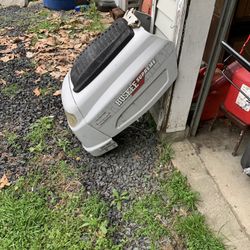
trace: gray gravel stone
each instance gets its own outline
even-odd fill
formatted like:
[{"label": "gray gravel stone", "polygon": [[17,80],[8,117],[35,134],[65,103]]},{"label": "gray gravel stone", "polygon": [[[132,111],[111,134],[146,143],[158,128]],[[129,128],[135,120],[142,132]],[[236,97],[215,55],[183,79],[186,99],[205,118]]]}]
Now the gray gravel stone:
[{"label": "gray gravel stone", "polygon": [[0,5],[5,6],[3,7],[16,6],[24,7],[28,5],[28,0],[0,0]]},{"label": "gray gravel stone", "polygon": [[[152,174],[157,158],[158,160],[157,140],[155,135],[150,128],[145,117],[144,117],[113,139],[118,142],[119,146],[114,150],[100,157],[93,157],[87,153],[82,149],[79,155],[81,160],[75,163],[74,159],[68,159],[69,163],[85,167],[82,173],[81,181],[86,191],[90,194],[97,193],[108,202],[113,201],[112,190],[114,188],[120,192],[127,191],[130,196],[129,202],[124,202],[123,206],[128,207],[133,198],[138,194],[155,190],[157,185],[153,178],[149,178]],[[50,86],[60,86],[59,82],[48,75],[43,75],[38,83],[34,83],[41,77],[35,73],[31,62],[26,56],[26,51],[21,41],[16,51],[21,56],[6,63],[0,61],[0,78],[9,83],[15,83],[17,80],[21,89],[20,93],[12,99],[5,96],[0,92],[0,131],[7,129],[11,131],[16,131],[21,138],[20,141],[22,149],[27,149],[28,145],[25,136],[31,123],[43,116],[53,115],[57,123],[65,129],[68,129],[63,109],[60,98],[49,95],[38,98],[32,94],[32,90],[38,86],[42,88]],[[13,173],[13,180],[19,176],[27,173],[28,169],[27,162],[33,155],[26,150],[17,151],[7,147],[6,142],[0,140],[0,150],[4,149],[8,153],[8,157],[4,154],[0,153],[0,176],[7,171]],[[22,34],[27,28],[29,21],[27,17],[31,16],[30,11],[36,12],[42,6],[38,5],[22,9],[15,7],[0,9],[0,28],[7,27],[13,27],[13,29],[9,31],[11,35],[16,36]],[[109,215],[112,224],[119,226],[119,231],[113,238],[119,242],[125,235],[129,238],[133,237],[135,233],[136,225],[122,221],[122,213],[115,208],[111,208]],[[127,247],[127,249],[150,249],[150,240],[143,238],[133,241]],[[72,148],[82,147],[80,143],[72,134],[71,141]],[[22,70],[30,72],[17,79],[14,72],[17,70]],[[46,143],[53,148],[54,140],[53,138]],[[24,20],[18,25],[14,26],[15,20]],[[12,161],[10,157],[15,157],[18,156],[19,160]],[[0,47],[0,56],[1,52],[4,48]],[[9,18],[2,17],[7,15]]]}]

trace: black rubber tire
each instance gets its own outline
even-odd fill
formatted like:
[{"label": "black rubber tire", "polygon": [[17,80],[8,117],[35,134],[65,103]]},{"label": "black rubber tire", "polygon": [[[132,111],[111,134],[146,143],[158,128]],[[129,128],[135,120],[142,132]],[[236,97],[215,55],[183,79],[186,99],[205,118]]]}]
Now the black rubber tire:
[{"label": "black rubber tire", "polygon": [[241,164],[243,169],[248,168],[250,167],[250,143],[248,143],[248,144],[243,155],[241,159]]}]

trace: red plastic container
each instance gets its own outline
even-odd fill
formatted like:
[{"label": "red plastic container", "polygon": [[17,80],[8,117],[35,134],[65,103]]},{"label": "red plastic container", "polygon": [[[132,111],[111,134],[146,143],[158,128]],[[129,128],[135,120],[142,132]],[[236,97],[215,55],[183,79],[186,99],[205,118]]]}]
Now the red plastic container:
[{"label": "red plastic container", "polygon": [[151,15],[152,7],[152,0],[144,0],[142,4],[141,11],[147,14]]},{"label": "red plastic container", "polygon": [[[223,116],[223,114],[217,114],[219,109],[220,104],[224,102],[225,98],[230,86],[230,84],[227,80],[222,74],[222,70],[224,66],[223,64],[218,64],[214,75],[212,81],[210,90],[205,103],[203,111],[201,117],[201,121],[205,121],[210,120],[217,116]],[[197,102],[202,84],[203,79],[205,75],[207,69],[208,68],[204,67],[200,69],[200,70],[195,90],[193,98],[193,103]],[[231,65],[229,65],[230,70],[231,69]]]},{"label": "red plastic container", "polygon": [[[230,87],[224,103],[225,108],[231,113],[243,122],[248,125],[250,125],[250,103],[244,95],[242,95],[232,84]],[[234,71],[234,72],[231,76],[231,80],[248,96],[250,97],[250,73],[246,69],[241,66]]]}]

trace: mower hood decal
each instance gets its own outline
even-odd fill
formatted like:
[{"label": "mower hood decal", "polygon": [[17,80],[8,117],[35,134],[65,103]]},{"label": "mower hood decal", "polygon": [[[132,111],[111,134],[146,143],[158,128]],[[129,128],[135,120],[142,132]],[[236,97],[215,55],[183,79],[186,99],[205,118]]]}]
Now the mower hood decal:
[{"label": "mower hood decal", "polygon": [[156,61],[154,58],[142,71],[136,78],[132,83],[130,83],[129,87],[117,98],[115,102],[119,107],[123,105],[130,96],[134,96],[136,93],[142,86],[145,82],[145,76],[152,68],[156,63]]}]

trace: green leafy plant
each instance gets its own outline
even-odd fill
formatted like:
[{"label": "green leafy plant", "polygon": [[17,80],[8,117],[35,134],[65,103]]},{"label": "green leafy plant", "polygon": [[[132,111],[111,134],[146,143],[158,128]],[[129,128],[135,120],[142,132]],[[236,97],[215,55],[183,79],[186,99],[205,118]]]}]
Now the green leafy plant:
[{"label": "green leafy plant", "polygon": [[61,147],[65,153],[68,152],[70,144],[69,140],[66,138],[61,139],[59,138],[57,143],[59,147]]},{"label": "green leafy plant", "polygon": [[96,5],[95,1],[90,1],[89,7],[87,13],[86,11],[86,16],[90,19],[95,19],[100,17],[100,14],[96,6]]},{"label": "green leafy plant", "polygon": [[45,36],[41,33],[43,33],[45,29],[46,30],[50,32],[54,32],[58,30],[60,28],[60,24],[61,23],[46,19],[43,19],[39,21],[35,23],[34,23],[30,26],[28,31],[31,33],[39,34],[38,35],[38,37],[42,38]]},{"label": "green leafy plant", "polygon": [[14,83],[16,84],[7,85],[1,90],[2,94],[11,98],[15,97],[21,90],[18,84]]},{"label": "green leafy plant", "polygon": [[47,9],[43,8],[45,9],[42,9],[42,10],[38,12],[38,15],[42,17],[48,17],[49,16],[51,12]]},{"label": "green leafy plant", "polygon": [[128,192],[124,191],[125,192],[120,193],[115,189],[112,190],[113,198],[113,199],[111,203],[111,206],[116,206],[116,207],[120,212],[122,208],[122,206],[123,201],[125,201],[129,199],[129,195]]},{"label": "green leafy plant", "polygon": [[96,5],[94,1],[91,1],[90,6],[89,4],[89,8],[86,13],[87,14],[85,14],[88,19],[91,20],[90,24],[85,28],[89,31],[96,31],[100,32],[104,31],[105,28],[102,22],[101,21],[101,17],[100,13],[97,9]]},{"label": "green leafy plant", "polygon": [[81,150],[84,150],[82,148],[78,147],[74,148],[68,149],[67,154],[69,157],[76,157],[80,154]]},{"label": "green leafy plant", "polygon": [[9,146],[13,148],[18,149],[20,148],[20,145],[18,143],[19,136],[14,132],[10,132],[6,130],[4,132],[4,136],[6,139]]},{"label": "green leafy plant", "polygon": [[156,124],[154,119],[150,113],[151,112],[147,112],[145,115],[147,124],[149,125],[150,129],[152,132],[156,132],[157,130],[157,124]]},{"label": "green leafy plant", "polygon": [[35,123],[31,124],[29,133],[27,134],[26,139],[28,139],[30,141],[31,147],[29,148],[30,152],[42,152],[46,147],[46,138],[50,133],[53,127],[53,117],[51,116],[45,116],[47,117],[43,117],[37,120]]},{"label": "green leafy plant", "polygon": [[41,87],[40,90],[41,95],[44,96],[51,94],[56,91],[56,88],[54,87]]}]

